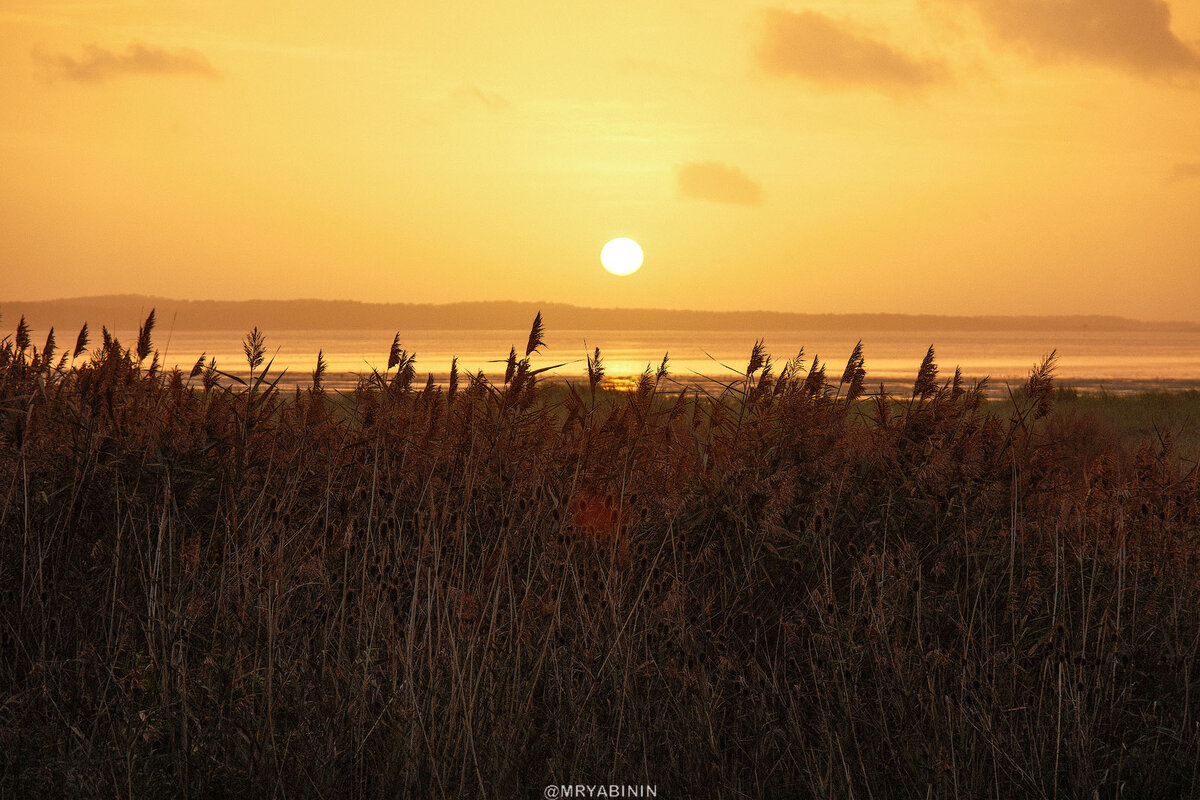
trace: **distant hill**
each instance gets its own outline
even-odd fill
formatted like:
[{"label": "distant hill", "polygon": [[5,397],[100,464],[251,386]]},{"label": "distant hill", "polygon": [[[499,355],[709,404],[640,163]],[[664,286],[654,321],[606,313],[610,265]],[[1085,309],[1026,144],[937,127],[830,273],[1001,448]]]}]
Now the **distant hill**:
[{"label": "distant hill", "polygon": [[151,308],[155,308],[160,330],[247,330],[255,325],[267,331],[340,329],[357,330],[519,330],[527,328],[539,309],[549,330],[683,330],[767,332],[787,330],[843,330],[856,334],[879,330],[925,332],[954,331],[1075,331],[1083,329],[1102,331],[1199,331],[1200,324],[1181,322],[1146,322],[1111,316],[956,316],[889,314],[824,314],[754,311],[719,312],[651,309],[600,309],[556,303],[502,301],[437,304],[377,303],[318,299],[233,301],[183,300],[137,295],[109,295],[45,301],[0,301],[0,330],[12,328],[22,314],[35,331],[56,327],[63,334],[79,328],[86,320],[94,331],[103,325],[114,331],[134,330]]}]

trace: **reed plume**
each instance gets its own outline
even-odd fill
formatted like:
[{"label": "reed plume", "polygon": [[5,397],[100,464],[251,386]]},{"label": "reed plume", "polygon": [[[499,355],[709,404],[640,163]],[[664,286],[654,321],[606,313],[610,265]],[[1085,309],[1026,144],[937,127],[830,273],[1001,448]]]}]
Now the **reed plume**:
[{"label": "reed plume", "polygon": [[312,375],[312,388],[314,393],[318,393],[323,391],[323,380],[327,367],[326,361],[323,357],[323,350],[319,350],[315,366]]},{"label": "reed plume", "polygon": [[1035,418],[1043,418],[1053,410],[1053,377],[1057,367],[1057,353],[1056,348],[1043,358],[1032,370],[1025,386],[1025,393],[1034,406]]},{"label": "reed plume", "polygon": [[210,358],[207,365],[204,368],[204,375],[202,381],[203,388],[206,393],[210,392],[218,383],[218,379],[219,373],[216,365],[217,363],[215,358]]},{"label": "reed plume", "polygon": [[771,392],[775,396],[783,395],[794,389],[798,385],[803,385],[800,376],[804,369],[804,349],[802,346],[797,354],[786,362]]},{"label": "reed plume", "polygon": [[152,348],[151,339],[152,332],[156,324],[155,311],[153,308],[149,313],[145,321],[139,329],[136,345],[135,353],[139,364],[149,356]]},{"label": "reed plume", "polygon": [[817,355],[814,355],[810,368],[803,384],[803,390],[809,397],[817,397],[823,395],[827,386],[825,366],[820,363]]},{"label": "reed plume", "polygon": [[42,353],[43,362],[46,366],[50,366],[53,360],[53,356],[57,346],[54,333],[54,328],[50,327],[48,334]]},{"label": "reed plume", "polygon": [[400,334],[397,332],[391,345],[386,369],[390,371],[398,365],[402,356],[402,352],[400,342]]},{"label": "reed plume", "polygon": [[754,343],[745,373],[746,377],[751,377],[762,367],[765,362],[766,354],[764,339],[759,339]]},{"label": "reed plume", "polygon": [[87,323],[85,321],[78,335],[76,343],[72,354],[72,358],[77,358],[86,350],[89,340],[89,332]]},{"label": "reed plume", "polygon": [[849,358],[841,379],[841,384],[846,386],[845,402],[847,406],[851,405],[862,396],[866,376],[865,363],[863,352],[862,343],[860,339],[855,346]]},{"label": "reed plume", "polygon": [[251,375],[263,362],[265,355],[266,342],[264,334],[255,326],[246,336],[243,343],[243,350]]},{"label": "reed plume", "polygon": [[639,401],[643,403],[648,400],[654,391],[655,387],[655,378],[650,364],[648,364],[638,379],[635,390],[635,396]]},{"label": "reed plume", "polygon": [[16,332],[15,344],[18,352],[22,353],[29,348],[31,343],[30,334],[30,330],[23,315],[19,319],[18,326]]},{"label": "reed plume", "polygon": [[542,316],[540,311],[538,311],[532,325],[525,354],[528,357],[544,345],[543,337],[544,331]]},{"label": "reed plume", "polygon": [[913,386],[912,395],[913,399],[927,400],[937,392],[937,380],[938,368],[935,362],[935,354],[933,345],[930,345],[927,352],[920,365],[916,379]]},{"label": "reed plume", "polygon": [[504,382],[506,385],[512,383],[516,374],[518,362],[515,346],[510,349],[510,353],[507,359]]},{"label": "reed plume", "polygon": [[392,379],[392,388],[401,392],[408,392],[415,377],[416,353],[409,353],[404,349],[398,349],[395,366],[397,370]]},{"label": "reed plume", "polygon": [[587,370],[590,390],[593,402],[595,401],[597,388],[603,379],[605,373],[605,369],[601,355],[600,347],[596,347],[593,354],[587,356]]},{"label": "reed plume", "polygon": [[890,428],[892,420],[892,402],[886,391],[884,385],[880,383],[878,391],[873,398],[875,407],[875,420],[878,426],[882,429],[886,429]]}]

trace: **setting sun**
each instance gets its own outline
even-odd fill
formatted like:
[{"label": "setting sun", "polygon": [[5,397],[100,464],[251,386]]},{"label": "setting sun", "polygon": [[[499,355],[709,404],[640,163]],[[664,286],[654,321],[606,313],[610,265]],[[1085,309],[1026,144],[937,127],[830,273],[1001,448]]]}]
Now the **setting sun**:
[{"label": "setting sun", "polygon": [[625,237],[611,239],[601,250],[601,261],[606,270],[615,275],[626,276],[636,272],[642,265],[644,256],[641,247],[632,239]]}]

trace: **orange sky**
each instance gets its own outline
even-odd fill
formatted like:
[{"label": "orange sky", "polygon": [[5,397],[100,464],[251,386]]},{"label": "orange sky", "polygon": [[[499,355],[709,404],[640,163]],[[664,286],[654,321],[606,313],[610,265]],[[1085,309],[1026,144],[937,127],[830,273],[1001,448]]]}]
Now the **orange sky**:
[{"label": "orange sky", "polygon": [[[0,15],[0,298],[21,300],[130,291],[188,298],[320,297],[409,302],[539,298],[587,305],[931,313],[1109,313],[1148,319],[1200,320],[1200,2],[1144,0],[829,0],[763,6],[706,0],[443,2],[71,2],[3,0]],[[647,254],[642,271],[620,279],[601,270],[598,250],[614,235],[637,238]]]}]

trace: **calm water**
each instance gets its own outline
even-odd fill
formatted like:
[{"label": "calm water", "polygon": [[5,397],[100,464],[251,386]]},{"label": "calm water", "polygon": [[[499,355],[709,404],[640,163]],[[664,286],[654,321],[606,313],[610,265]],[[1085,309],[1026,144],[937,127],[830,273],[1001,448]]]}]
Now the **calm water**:
[{"label": "calm water", "polygon": [[[1060,381],[1082,388],[1126,391],[1153,388],[1200,388],[1200,332],[1091,332],[1086,330],[1009,333],[940,331],[935,334],[874,331],[863,341],[869,385],[883,382],[894,392],[910,385],[928,346],[934,344],[942,377],[949,378],[957,364],[968,379],[989,376],[996,387],[1020,381],[1043,355],[1058,348]],[[679,382],[696,383],[725,378],[743,370],[756,337],[754,332],[656,331],[621,332],[560,330],[549,333],[546,349],[534,357],[534,367],[566,363],[549,374],[571,379],[586,373],[585,353],[600,346],[608,377],[635,376],[649,364],[656,366],[669,351],[671,376]],[[289,370],[281,384],[307,383],[320,348],[328,364],[327,382],[335,386],[353,386],[355,375],[385,367],[394,331],[282,330],[268,332],[268,354],[276,355],[273,370]],[[529,331],[503,330],[446,331],[418,330],[402,332],[401,346],[417,354],[416,369],[422,381],[429,371],[440,381],[448,372],[452,356],[458,356],[460,372],[482,370],[491,378],[503,378],[503,361],[512,345],[523,354]],[[189,369],[202,352],[215,357],[219,368],[233,373],[244,371],[243,331],[159,331],[154,339],[167,364]],[[778,369],[803,346],[806,359],[818,355],[836,382],[857,339],[841,333],[812,330],[776,332],[765,338]],[[123,332],[122,340],[136,336]]]}]

